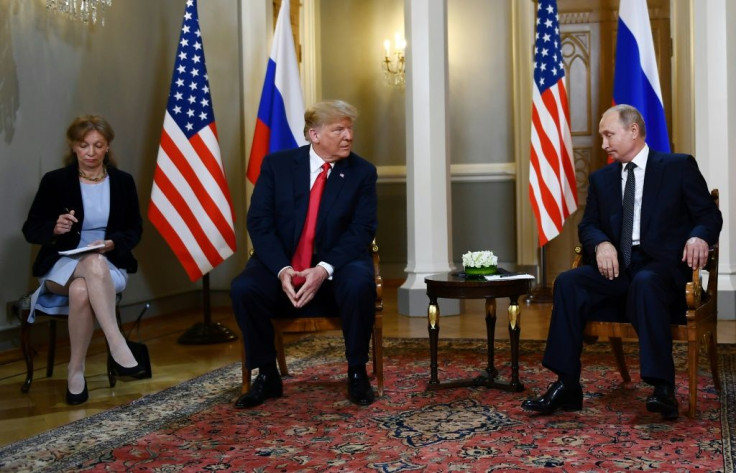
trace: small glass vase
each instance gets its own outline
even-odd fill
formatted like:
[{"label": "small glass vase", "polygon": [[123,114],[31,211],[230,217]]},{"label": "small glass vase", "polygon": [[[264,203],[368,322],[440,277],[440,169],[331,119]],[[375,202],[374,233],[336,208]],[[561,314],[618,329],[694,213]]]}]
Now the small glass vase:
[{"label": "small glass vase", "polygon": [[474,267],[470,267],[464,266],[464,271],[467,279],[482,280],[486,277],[484,276],[495,274],[497,271],[497,266],[493,265],[493,266]]}]

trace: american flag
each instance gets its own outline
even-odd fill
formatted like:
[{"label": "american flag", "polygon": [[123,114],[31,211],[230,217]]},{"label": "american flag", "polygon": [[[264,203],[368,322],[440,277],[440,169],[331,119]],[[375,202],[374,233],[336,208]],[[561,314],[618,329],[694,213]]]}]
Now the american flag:
[{"label": "american flag", "polygon": [[565,83],[565,72],[561,46],[558,11],[556,0],[539,0],[538,4],[534,59],[534,75],[529,192],[531,204],[536,217],[540,247],[560,233],[564,222],[577,208],[577,192],[573,160],[568,101]]},{"label": "american flag", "polygon": [[148,214],[149,219],[172,249],[193,282],[234,253],[236,244],[233,221],[234,215],[228,185],[223,171],[198,18],[196,0],[187,0],[163,127]]}]

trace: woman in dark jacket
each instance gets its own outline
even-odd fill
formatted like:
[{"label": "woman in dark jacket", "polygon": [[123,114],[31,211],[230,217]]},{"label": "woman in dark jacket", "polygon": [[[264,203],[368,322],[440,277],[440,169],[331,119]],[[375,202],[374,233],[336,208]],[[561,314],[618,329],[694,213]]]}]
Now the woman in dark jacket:
[{"label": "woman in dark jacket", "polygon": [[140,375],[143,368],[138,365],[117,324],[115,313],[115,298],[126,286],[128,274],[137,271],[137,263],[131,251],[141,238],[142,224],[135,184],[131,175],[117,169],[111,161],[109,146],[115,135],[108,122],[100,116],[82,116],[75,119],[67,130],[67,140],[71,150],[66,159],[66,167],[44,174],[23,228],[26,241],[42,245],[33,266],[33,275],[39,277],[40,287],[32,296],[30,322],[33,318],[39,295],[50,292],[69,296],[69,329],[71,354],[67,376],[68,385],[66,398],[69,404],[78,404],[87,401],[88,394],[84,371],[86,355],[96,319],[106,337],[114,363],[113,370],[122,377]]}]

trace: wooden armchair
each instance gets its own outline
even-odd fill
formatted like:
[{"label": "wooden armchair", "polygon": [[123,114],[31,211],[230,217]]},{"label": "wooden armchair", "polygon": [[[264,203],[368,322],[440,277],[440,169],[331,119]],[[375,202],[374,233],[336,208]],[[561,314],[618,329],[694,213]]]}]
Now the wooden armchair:
[{"label": "wooden armchair", "polygon": [[[710,250],[707,265],[702,269],[708,272],[707,285],[703,291],[700,268],[693,270],[692,281],[687,283],[685,291],[687,303],[686,325],[671,325],[673,341],[686,341],[688,345],[689,405],[688,416],[692,418],[696,416],[698,361],[701,343],[706,350],[716,390],[720,391],[721,385],[718,368],[717,351],[717,290],[719,247],[717,242]],[[595,339],[602,336],[610,340],[617,366],[625,383],[631,381],[623,354],[622,339],[638,339],[637,334],[632,324],[620,322],[610,322],[592,321],[587,323],[584,334],[587,339]],[[573,267],[578,267],[582,261],[582,248],[578,245],[575,249],[576,254]],[[719,205],[719,191],[715,189],[710,192],[716,204]]]},{"label": "wooden armchair", "polygon": [[[332,330],[341,330],[342,326],[340,317],[325,316],[319,317],[272,318],[272,322],[275,332],[275,347],[277,351],[277,362],[282,376],[288,376],[288,370],[285,356],[283,338],[284,333],[307,333]],[[370,249],[373,260],[376,287],[375,316],[372,338],[373,372],[376,378],[378,395],[382,397],[384,388],[382,340],[383,332],[383,323],[382,319],[383,301],[382,297],[383,283],[380,270],[379,248],[374,238]],[[242,378],[242,393],[249,392],[251,379],[251,370],[247,369],[244,346],[241,350]]]}]

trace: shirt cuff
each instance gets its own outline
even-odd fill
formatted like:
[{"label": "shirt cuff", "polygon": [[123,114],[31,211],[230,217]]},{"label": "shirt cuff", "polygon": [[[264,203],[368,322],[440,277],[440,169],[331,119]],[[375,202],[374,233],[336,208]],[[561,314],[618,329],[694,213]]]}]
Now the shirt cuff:
[{"label": "shirt cuff", "polygon": [[321,261],[317,264],[322,267],[327,271],[328,275],[328,280],[332,280],[334,270],[333,266],[328,263]]},{"label": "shirt cuff", "polygon": [[280,278],[281,273],[284,271],[284,270],[292,268],[292,266],[284,266],[277,274],[277,278],[281,279]]}]

